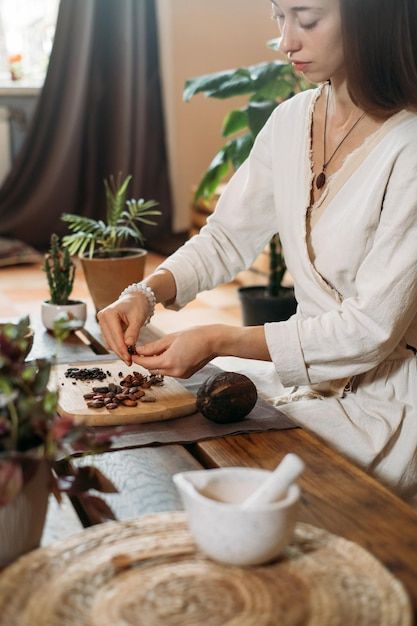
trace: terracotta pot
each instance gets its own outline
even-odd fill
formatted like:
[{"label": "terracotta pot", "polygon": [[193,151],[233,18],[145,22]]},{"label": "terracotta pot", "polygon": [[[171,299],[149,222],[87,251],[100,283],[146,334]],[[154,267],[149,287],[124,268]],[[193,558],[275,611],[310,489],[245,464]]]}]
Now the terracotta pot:
[{"label": "terracotta pot", "polygon": [[68,300],[68,304],[64,305],[51,304],[50,302],[46,301],[42,302],[41,311],[41,318],[44,325],[48,330],[53,330],[54,322],[59,315],[66,314],[73,320],[78,320],[80,328],[84,326],[87,315],[87,308],[85,302]]},{"label": "terracotta pot", "polygon": [[141,281],[144,276],[145,266],[147,251],[143,249],[131,248],[121,248],[112,252],[115,256],[100,257],[97,255],[90,259],[85,254],[80,256],[81,263],[89,290],[97,312],[118,299],[122,290],[132,283]]},{"label": "terracotta pot", "polygon": [[8,505],[0,508],[0,567],[3,567],[27,552],[38,547],[42,536],[47,510],[49,494],[49,468],[46,463],[40,462],[36,472],[25,486],[20,494]]}]

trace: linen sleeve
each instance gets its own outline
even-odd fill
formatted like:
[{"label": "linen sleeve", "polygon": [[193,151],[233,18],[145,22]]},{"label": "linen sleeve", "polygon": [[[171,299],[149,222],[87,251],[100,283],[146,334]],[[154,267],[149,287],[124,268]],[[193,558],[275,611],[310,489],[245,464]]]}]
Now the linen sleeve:
[{"label": "linen sleeve", "polygon": [[265,328],[267,342],[271,357],[282,382],[286,386],[316,383],[349,377],[370,370],[389,356],[401,341],[417,313],[417,158],[414,146],[411,141],[400,154],[393,165],[385,192],[380,218],[372,247],[360,265],[356,277],[356,294],[352,297],[347,297],[338,308],[307,319],[296,317],[284,322],[267,324]]},{"label": "linen sleeve", "polygon": [[231,178],[218,203],[214,212],[200,232],[160,265],[158,269],[167,269],[173,274],[176,284],[177,294],[175,302],[169,307],[177,310],[196,297],[200,291],[211,289],[220,283],[232,280],[238,272],[248,268],[256,257],[260,253],[276,230],[276,221],[271,168],[271,136],[273,124],[273,114],[259,134],[248,158]]}]

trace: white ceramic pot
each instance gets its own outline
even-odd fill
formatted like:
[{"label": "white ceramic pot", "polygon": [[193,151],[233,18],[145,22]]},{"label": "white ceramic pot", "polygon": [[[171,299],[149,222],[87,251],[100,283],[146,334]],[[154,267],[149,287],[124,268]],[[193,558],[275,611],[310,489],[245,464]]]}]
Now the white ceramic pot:
[{"label": "white ceramic pot", "polygon": [[38,547],[41,539],[46,516],[49,494],[49,469],[46,463],[39,463],[38,469],[34,475],[24,487],[22,491],[11,503],[4,507],[0,507],[0,567],[4,567],[23,554]]},{"label": "white ceramic pot", "polygon": [[300,490],[296,484],[291,485],[285,498],[273,503],[253,508],[243,509],[242,503],[271,473],[260,469],[238,467],[184,472],[172,476],[179,491],[186,510],[189,528],[199,548],[208,556],[218,561],[239,566],[257,565],[269,562],[276,558],[290,541],[295,526]]},{"label": "white ceramic pot", "polygon": [[77,301],[71,301],[71,299],[67,305],[61,305],[51,304],[46,301],[42,302],[41,313],[42,322],[48,330],[53,330],[54,322],[56,318],[66,314],[73,320],[78,320],[80,328],[84,326],[87,316],[87,307],[85,302]]}]

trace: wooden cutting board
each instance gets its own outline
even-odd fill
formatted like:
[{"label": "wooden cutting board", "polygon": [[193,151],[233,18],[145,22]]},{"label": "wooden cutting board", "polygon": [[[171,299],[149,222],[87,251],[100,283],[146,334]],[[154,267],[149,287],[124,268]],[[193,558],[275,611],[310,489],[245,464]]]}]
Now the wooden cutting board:
[{"label": "wooden cutting board", "polygon": [[[119,372],[124,377],[136,370],[147,376],[149,371],[136,365],[129,367],[121,361],[107,360],[65,364],[59,364],[55,366],[56,375],[51,377],[51,381],[58,380],[59,396],[58,411],[60,415],[73,417],[76,423],[83,423],[94,426],[106,426],[149,422],[167,420],[191,414],[196,410],[196,397],[173,378],[165,377],[163,385],[154,386],[145,391],[156,397],[156,401],[151,403],[143,403],[139,401],[136,407],[120,406],[113,410],[88,408],[83,395],[92,391],[92,387],[107,385],[111,383],[119,384],[121,379]],[[65,377],[65,373],[69,367],[89,368],[98,367],[111,374],[102,381],[97,380],[88,382]]]}]

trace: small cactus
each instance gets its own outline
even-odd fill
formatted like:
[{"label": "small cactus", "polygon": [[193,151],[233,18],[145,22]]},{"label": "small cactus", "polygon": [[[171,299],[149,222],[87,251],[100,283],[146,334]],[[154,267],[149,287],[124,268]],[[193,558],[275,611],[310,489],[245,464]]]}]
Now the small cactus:
[{"label": "small cactus", "polygon": [[52,234],[49,252],[45,256],[43,269],[46,273],[50,294],[50,304],[63,305],[68,303],[69,297],[72,292],[75,274],[75,266],[70,256],[68,248],[63,248],[60,243],[59,238],[56,234]]}]

